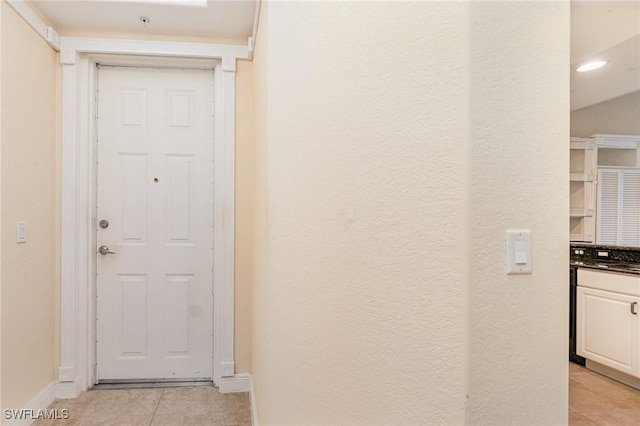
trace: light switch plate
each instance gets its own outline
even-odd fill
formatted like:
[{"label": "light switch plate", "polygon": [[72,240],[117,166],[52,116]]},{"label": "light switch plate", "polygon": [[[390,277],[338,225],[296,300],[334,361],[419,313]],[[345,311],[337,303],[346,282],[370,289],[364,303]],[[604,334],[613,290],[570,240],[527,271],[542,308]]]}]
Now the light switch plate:
[{"label": "light switch plate", "polygon": [[518,230],[506,230],[506,272],[508,275],[517,274],[528,274],[532,273],[532,261],[531,238],[531,230],[522,229]]}]

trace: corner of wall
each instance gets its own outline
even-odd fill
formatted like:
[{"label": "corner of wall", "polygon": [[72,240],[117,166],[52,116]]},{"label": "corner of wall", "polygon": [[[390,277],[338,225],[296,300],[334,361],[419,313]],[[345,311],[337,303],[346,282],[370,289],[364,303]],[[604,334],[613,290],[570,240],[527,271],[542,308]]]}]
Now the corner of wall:
[{"label": "corner of wall", "polygon": [[[4,7],[4,0],[2,5],[0,5],[0,111],[3,111],[2,90],[2,74],[3,64],[2,57],[3,59],[2,50],[3,46],[1,34],[2,34],[2,26]],[[0,354],[2,353],[2,297],[1,299],[2,291],[2,276],[1,272],[2,268],[2,246],[0,243]],[[0,193],[1,195],[2,183],[2,148],[3,133],[2,120],[3,114],[0,112]],[[4,407],[2,403],[2,390],[3,386],[2,375],[2,357],[0,356],[0,413],[4,412]],[[2,228],[2,198],[0,194],[0,241],[2,241],[4,235]]]},{"label": "corner of wall", "polygon": [[268,70],[267,66],[268,48],[267,30],[268,22],[268,3],[262,1],[254,47],[252,66],[252,116],[253,181],[252,206],[251,217],[253,232],[251,244],[252,256],[252,280],[251,285],[252,307],[251,345],[252,353],[252,387],[251,394],[253,409],[254,425],[258,424],[258,412],[265,415],[267,403],[268,360],[269,356],[267,349],[268,327],[266,291],[267,237],[266,233],[267,195],[267,107],[268,99],[267,84]]}]

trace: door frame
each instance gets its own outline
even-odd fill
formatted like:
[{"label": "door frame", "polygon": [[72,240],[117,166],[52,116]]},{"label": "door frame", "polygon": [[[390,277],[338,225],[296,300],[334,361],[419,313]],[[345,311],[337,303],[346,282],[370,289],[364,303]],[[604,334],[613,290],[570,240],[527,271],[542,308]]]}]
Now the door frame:
[{"label": "door frame", "polygon": [[214,196],[213,351],[213,382],[224,392],[248,390],[249,382],[247,375],[235,375],[234,356],[234,217],[235,191],[235,73],[237,59],[249,59],[249,47],[234,45],[60,37],[60,60],[62,67],[62,133],[61,204],[61,274],[60,361],[56,394],[57,398],[74,398],[95,384],[95,293],[96,277],[95,226],[96,141],[95,116],[96,64],[101,61],[118,65],[199,68],[205,67],[214,69]]}]

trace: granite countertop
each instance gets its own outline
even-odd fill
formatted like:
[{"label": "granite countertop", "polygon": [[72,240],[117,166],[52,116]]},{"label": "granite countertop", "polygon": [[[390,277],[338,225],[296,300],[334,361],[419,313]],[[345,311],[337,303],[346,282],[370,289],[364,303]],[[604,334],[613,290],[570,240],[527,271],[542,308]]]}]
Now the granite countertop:
[{"label": "granite countertop", "polygon": [[570,265],[574,267],[585,268],[597,270],[636,275],[640,275],[640,247],[597,245],[592,244],[570,243]]},{"label": "granite countertop", "polygon": [[575,242],[571,242],[570,245],[571,248],[584,248],[586,247],[598,250],[624,251],[629,252],[636,252],[640,253],[640,247],[634,246],[622,246],[600,245],[596,244]]}]

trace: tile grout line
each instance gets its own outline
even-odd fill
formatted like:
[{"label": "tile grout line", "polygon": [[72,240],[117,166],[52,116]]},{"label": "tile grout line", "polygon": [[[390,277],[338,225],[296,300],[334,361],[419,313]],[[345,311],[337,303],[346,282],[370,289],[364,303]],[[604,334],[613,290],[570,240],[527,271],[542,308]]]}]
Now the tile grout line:
[{"label": "tile grout line", "polygon": [[148,426],[152,426],[150,425],[154,423],[153,422],[161,401],[164,395],[165,389],[162,389],[162,391],[158,400],[150,421]]},{"label": "tile grout line", "polygon": [[82,415],[86,410],[88,406],[92,401],[88,401],[87,403],[83,404],[82,408],[76,419],[71,423],[76,424],[79,422]]},{"label": "tile grout line", "polygon": [[[80,419],[88,407],[93,401],[93,397],[94,399],[93,395],[90,400],[87,402],[82,404],[82,407],[79,414],[78,415],[72,422],[72,424],[77,424],[80,420]],[[83,393],[89,392],[89,390],[83,392],[78,396],[79,398],[82,394]]]}]

